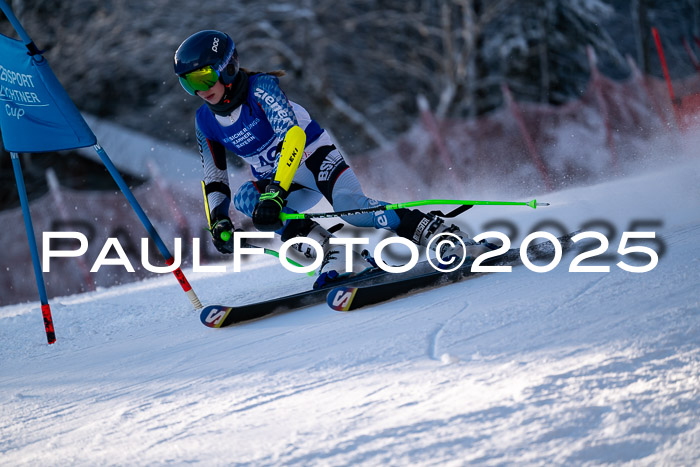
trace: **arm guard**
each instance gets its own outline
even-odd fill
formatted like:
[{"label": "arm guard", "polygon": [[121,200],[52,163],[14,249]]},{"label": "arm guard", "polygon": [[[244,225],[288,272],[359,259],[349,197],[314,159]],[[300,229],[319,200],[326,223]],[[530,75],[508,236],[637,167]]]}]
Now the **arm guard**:
[{"label": "arm guard", "polygon": [[210,215],[213,222],[217,219],[228,216],[231,199],[231,192],[228,182],[228,175],[225,149],[223,145],[216,141],[208,139],[201,130],[195,119],[195,128],[198,147],[204,172],[205,191],[209,205],[211,210]]}]

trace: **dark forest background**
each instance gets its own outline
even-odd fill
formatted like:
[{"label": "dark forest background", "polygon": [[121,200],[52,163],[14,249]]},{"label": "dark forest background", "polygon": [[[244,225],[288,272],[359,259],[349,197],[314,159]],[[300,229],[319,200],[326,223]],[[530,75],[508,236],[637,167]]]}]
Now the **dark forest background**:
[{"label": "dark forest background", "polygon": [[[645,73],[662,75],[649,30],[652,25],[658,27],[666,43],[669,63],[676,77],[695,72],[682,46],[682,39],[700,35],[700,3],[696,0],[431,0],[339,0],[251,1],[209,0],[200,3],[182,0],[13,0],[13,9],[37,44],[44,49],[55,72],[81,110],[161,138],[192,145],[192,112],[200,101],[184,93],[172,72],[172,55],[181,41],[198,30],[212,28],[225,31],[235,39],[243,66],[260,70],[285,69],[289,75],[282,82],[290,97],[308,107],[316,117],[333,130],[353,152],[384,143],[407,129],[416,119],[418,95],[424,95],[439,117],[471,118],[501,106],[500,83],[507,83],[518,100],[560,104],[581,94],[590,76],[584,48],[590,43],[595,49],[605,74],[622,79],[630,72],[624,56],[630,55]],[[14,36],[7,20],[0,27],[2,34]]]},{"label": "dark forest background", "polygon": [[[346,152],[357,154],[388,144],[417,121],[419,98],[425,100],[438,118],[471,119],[503,106],[501,84],[508,84],[516,100],[560,105],[583,94],[590,76],[585,46],[594,47],[603,74],[622,81],[630,74],[629,57],[646,74],[662,76],[650,31],[651,25],[660,29],[673,78],[680,78],[696,72],[683,46],[684,37],[699,56],[693,37],[700,37],[700,1],[694,0],[298,0],[260,1],[209,0],[197,3],[184,0],[11,0],[13,10],[48,59],[54,71],[81,111],[171,142],[194,148],[193,115],[201,100],[184,93],[172,71],[172,55],[179,44],[192,33],[204,29],[220,29],[234,37],[243,67],[262,70],[284,69],[288,73],[281,82],[289,97],[305,106],[322,125],[331,130]],[[7,153],[1,158],[2,187],[14,187]],[[64,158],[66,166],[57,170],[69,173],[88,169]],[[0,33],[16,38],[8,20],[0,20]]]}]

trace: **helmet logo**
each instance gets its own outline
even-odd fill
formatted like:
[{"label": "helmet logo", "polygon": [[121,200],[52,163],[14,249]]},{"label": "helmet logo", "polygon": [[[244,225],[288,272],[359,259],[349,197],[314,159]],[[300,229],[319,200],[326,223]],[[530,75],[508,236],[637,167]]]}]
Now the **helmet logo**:
[{"label": "helmet logo", "polygon": [[211,48],[214,52],[218,53],[218,47],[219,41],[220,41],[218,37],[215,37],[213,40],[212,48]]}]

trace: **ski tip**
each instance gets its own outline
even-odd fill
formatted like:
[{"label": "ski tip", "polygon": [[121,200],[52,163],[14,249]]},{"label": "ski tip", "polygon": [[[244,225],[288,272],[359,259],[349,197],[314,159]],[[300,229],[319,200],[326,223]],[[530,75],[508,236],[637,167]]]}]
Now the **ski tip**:
[{"label": "ski tip", "polygon": [[232,308],[219,305],[211,305],[203,308],[200,314],[200,319],[203,324],[208,327],[215,328],[219,328],[223,323],[226,317],[230,312]]},{"label": "ski tip", "polygon": [[355,287],[336,287],[329,292],[327,296],[327,304],[333,309],[337,311],[350,311],[353,300],[358,289]]}]

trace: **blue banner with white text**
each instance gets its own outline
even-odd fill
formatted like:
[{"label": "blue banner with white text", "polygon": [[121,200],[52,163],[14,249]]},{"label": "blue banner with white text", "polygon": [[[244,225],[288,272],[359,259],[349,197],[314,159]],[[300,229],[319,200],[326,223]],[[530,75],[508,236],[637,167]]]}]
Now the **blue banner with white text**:
[{"label": "blue banner with white text", "polygon": [[42,152],[63,150],[91,146],[97,142],[95,136],[50,68],[46,59],[40,54],[30,55],[27,48],[23,42],[0,35],[0,111],[0,126],[4,148],[9,152]]}]

